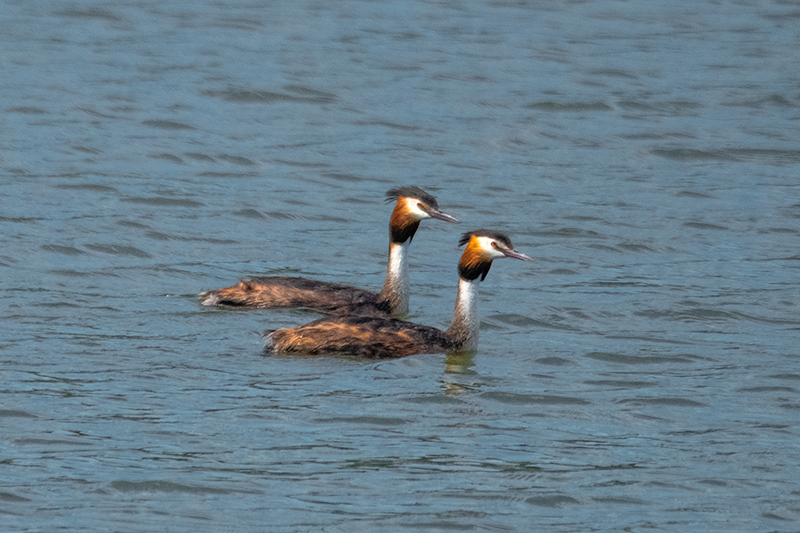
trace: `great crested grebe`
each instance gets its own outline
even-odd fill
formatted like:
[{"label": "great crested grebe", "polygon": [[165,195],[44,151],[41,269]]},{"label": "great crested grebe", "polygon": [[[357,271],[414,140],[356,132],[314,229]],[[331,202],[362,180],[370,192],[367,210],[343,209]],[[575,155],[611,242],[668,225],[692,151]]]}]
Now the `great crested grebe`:
[{"label": "great crested grebe", "polygon": [[254,277],[227,288],[212,290],[201,295],[203,305],[224,305],[251,308],[307,308],[338,315],[396,316],[408,312],[409,298],[408,249],[421,220],[432,218],[453,223],[459,222],[453,217],[440,211],[436,199],[418,187],[408,186],[390,190],[386,194],[387,202],[396,201],[390,220],[390,235],[389,258],[385,280],[380,293],[340,284],[295,277]]},{"label": "great crested grebe", "polygon": [[320,319],[298,327],[265,332],[265,353],[320,355],[336,354],[375,358],[397,358],[419,353],[432,353],[453,352],[477,349],[479,322],[477,306],[478,302],[478,285],[486,276],[494,259],[505,257],[529,261],[533,258],[515,250],[510,240],[505,234],[490,230],[478,230],[463,234],[458,245],[466,245],[458,265],[459,281],[452,324],[445,332],[436,328],[397,319],[359,316],[350,316],[339,319]]}]

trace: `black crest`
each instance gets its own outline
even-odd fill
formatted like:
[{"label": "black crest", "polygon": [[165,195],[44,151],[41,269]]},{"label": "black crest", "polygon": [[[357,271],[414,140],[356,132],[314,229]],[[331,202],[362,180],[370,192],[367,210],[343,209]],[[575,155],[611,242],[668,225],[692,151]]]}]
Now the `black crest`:
[{"label": "black crest", "polygon": [[392,189],[386,192],[386,202],[389,203],[397,200],[397,199],[402,197],[407,198],[414,198],[419,200],[431,207],[438,208],[438,203],[434,197],[418,187],[414,186],[406,186],[403,187]]}]

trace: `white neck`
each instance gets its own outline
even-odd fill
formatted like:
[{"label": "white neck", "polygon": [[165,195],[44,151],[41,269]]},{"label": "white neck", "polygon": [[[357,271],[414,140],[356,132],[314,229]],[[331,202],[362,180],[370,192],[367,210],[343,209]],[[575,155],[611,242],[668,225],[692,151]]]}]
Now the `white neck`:
[{"label": "white neck", "polygon": [[378,299],[388,301],[392,310],[392,314],[402,314],[408,312],[410,287],[408,267],[407,263],[408,249],[411,241],[409,240],[404,243],[390,243],[389,256],[385,280]]},{"label": "white neck", "polygon": [[480,322],[478,314],[478,294],[479,280],[467,280],[459,277],[459,282],[452,324],[447,333],[460,349],[473,350],[477,348]]}]

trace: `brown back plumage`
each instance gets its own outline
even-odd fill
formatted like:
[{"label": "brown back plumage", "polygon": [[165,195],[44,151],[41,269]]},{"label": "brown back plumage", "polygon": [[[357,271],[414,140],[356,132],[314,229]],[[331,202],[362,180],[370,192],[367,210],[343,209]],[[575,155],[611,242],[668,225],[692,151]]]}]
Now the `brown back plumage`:
[{"label": "brown back plumage", "polygon": [[275,276],[263,278],[254,278],[242,281],[233,286],[208,292],[206,297],[214,297],[216,305],[225,305],[255,308],[311,308],[336,315],[357,314],[380,316],[389,316],[391,311],[387,305],[382,305],[376,293],[347,285],[317,281],[299,277],[287,277]]},{"label": "brown back plumage", "polygon": [[335,320],[322,319],[297,327],[268,332],[266,336],[266,350],[286,354],[331,355],[335,354],[374,358],[397,358],[419,353],[440,352],[448,350],[451,344],[445,333],[435,328],[395,319],[350,316]]}]

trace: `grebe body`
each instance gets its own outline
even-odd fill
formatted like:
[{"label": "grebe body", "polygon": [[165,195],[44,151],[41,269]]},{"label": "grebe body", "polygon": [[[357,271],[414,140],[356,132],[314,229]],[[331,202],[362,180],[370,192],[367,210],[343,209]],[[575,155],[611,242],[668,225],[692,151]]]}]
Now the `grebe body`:
[{"label": "grebe body", "polygon": [[298,327],[265,332],[265,351],[281,354],[330,355],[335,354],[374,358],[396,358],[421,353],[438,353],[477,349],[479,324],[478,309],[478,285],[485,278],[494,259],[506,257],[529,261],[530,257],[515,250],[509,238],[500,232],[489,230],[477,230],[463,235],[459,244],[467,244],[459,262],[459,281],[452,325],[445,331],[432,327],[392,318],[349,316],[336,319],[320,319]]},{"label": "grebe body", "polygon": [[346,315],[351,314],[381,316],[391,316],[392,309],[388,301],[379,299],[378,293],[346,285],[315,280],[306,278],[274,276],[275,277],[254,277],[240,282],[234,286],[209,292],[204,295],[203,305],[223,305],[254,309],[259,308],[308,308],[334,315]]},{"label": "grebe body", "polygon": [[390,235],[389,258],[383,287],[379,293],[345,285],[296,277],[256,277],[244,280],[230,287],[209,291],[201,295],[203,305],[218,305],[248,308],[306,308],[337,315],[397,316],[408,312],[409,302],[408,248],[422,220],[430,218],[456,223],[456,218],[440,211],[435,198],[418,187],[409,186],[390,190],[386,194],[387,201],[394,201],[395,205],[390,220]]}]

